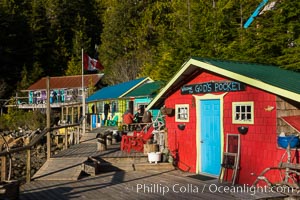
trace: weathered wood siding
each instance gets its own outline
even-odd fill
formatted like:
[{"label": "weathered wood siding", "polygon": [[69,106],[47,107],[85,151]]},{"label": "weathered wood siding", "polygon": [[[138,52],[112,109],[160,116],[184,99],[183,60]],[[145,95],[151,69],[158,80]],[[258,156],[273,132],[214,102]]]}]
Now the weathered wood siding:
[{"label": "weathered wood siding", "polygon": [[278,97],[276,102],[277,106],[277,133],[279,134],[283,132],[286,134],[290,134],[295,133],[295,130],[280,118],[286,116],[291,116],[300,115],[300,103],[295,102],[293,101],[289,101],[285,99]]}]

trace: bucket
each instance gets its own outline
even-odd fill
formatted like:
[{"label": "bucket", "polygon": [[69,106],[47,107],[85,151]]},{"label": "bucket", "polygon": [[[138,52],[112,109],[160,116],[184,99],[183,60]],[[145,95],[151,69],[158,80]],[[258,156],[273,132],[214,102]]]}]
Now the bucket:
[{"label": "bucket", "polygon": [[161,152],[152,152],[148,153],[148,159],[149,163],[155,162],[156,164],[158,164],[156,163],[161,161]]},{"label": "bucket", "polygon": [[288,144],[290,144],[290,148],[296,148],[298,146],[299,142],[299,137],[292,135],[288,136],[278,136],[277,140],[279,147],[286,148],[287,148]]}]

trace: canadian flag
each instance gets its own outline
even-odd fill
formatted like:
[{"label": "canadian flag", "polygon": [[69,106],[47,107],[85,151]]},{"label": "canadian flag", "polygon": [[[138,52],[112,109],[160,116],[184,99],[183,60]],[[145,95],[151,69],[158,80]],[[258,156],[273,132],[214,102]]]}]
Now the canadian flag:
[{"label": "canadian flag", "polygon": [[100,70],[104,69],[104,68],[98,60],[92,58],[86,54],[83,54],[83,57],[84,69],[90,71]]}]

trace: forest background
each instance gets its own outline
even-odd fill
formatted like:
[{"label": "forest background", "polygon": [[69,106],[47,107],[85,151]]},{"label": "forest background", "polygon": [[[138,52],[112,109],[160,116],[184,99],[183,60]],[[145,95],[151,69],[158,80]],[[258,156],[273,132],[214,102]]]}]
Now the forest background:
[{"label": "forest background", "polygon": [[134,79],[138,77],[148,76],[155,80],[167,82],[190,56],[195,56],[231,60],[245,61],[277,65],[290,70],[300,71],[300,0],[277,0],[274,6],[260,14],[254,21],[249,28],[245,29],[243,25],[262,0],[0,0],[0,99],[7,99],[16,92],[26,88],[43,76],[57,76],[81,74],[81,49],[101,62],[104,67],[105,79],[106,84],[115,84]]}]

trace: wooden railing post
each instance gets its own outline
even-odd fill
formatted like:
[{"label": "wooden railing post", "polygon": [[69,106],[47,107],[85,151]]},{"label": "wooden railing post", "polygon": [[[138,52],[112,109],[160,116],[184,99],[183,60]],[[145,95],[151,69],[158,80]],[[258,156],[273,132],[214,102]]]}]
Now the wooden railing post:
[{"label": "wooden railing post", "polygon": [[68,128],[65,128],[65,149],[68,149]]},{"label": "wooden railing post", "polygon": [[1,181],[3,181],[7,180],[7,157],[5,156],[1,156]]},{"label": "wooden railing post", "polygon": [[[31,150],[30,148],[26,150],[27,155],[26,166],[26,181],[28,184],[31,180]],[[28,136],[25,141],[25,143],[27,146],[30,142],[30,138]]]},{"label": "wooden railing post", "polygon": [[76,144],[79,144],[80,142],[80,126],[77,126],[77,130],[76,133],[77,131],[76,140]]},{"label": "wooden railing post", "polygon": [[[50,129],[50,116],[51,112],[50,101],[50,78],[48,75],[46,83],[47,87],[47,96],[46,113],[47,118],[46,120],[47,128]],[[47,133],[47,159],[50,159],[51,155],[51,133],[49,130]]]},{"label": "wooden railing post", "polygon": [[[31,178],[31,173],[30,175],[31,167],[31,148],[46,135],[47,135],[47,139],[48,139],[48,136],[51,131],[65,128],[66,129],[65,136],[65,148],[68,148],[68,127],[73,127],[77,126],[78,133],[77,138],[77,142],[79,143],[80,128],[81,122],[76,124],[65,126],[57,127],[44,129],[41,133],[34,137],[33,136],[31,142],[29,138],[24,142],[27,143],[23,146],[10,149],[9,148],[5,149],[1,149],[1,146],[0,149],[0,157],[1,163],[0,170],[1,168],[0,177],[1,181],[5,181],[10,178],[11,174],[11,158],[10,161],[10,170],[8,174],[7,160],[7,156],[17,152],[26,151],[27,156],[26,167],[26,181],[29,182]],[[51,150],[49,147],[51,144],[50,140],[47,140],[47,160],[48,159],[50,158]]]}]

